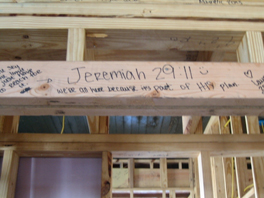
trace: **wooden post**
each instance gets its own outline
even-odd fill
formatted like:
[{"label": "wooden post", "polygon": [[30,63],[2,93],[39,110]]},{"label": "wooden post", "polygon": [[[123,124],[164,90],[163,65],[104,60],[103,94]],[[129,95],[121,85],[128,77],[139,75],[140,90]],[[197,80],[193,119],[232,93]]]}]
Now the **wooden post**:
[{"label": "wooden post", "polygon": [[176,195],[175,190],[170,190],[169,198],[176,198]]},{"label": "wooden post", "polygon": [[[211,159],[212,177],[213,190],[214,194],[214,198],[226,197],[225,196],[225,191],[224,174],[224,170],[222,161],[222,157],[212,157]],[[204,132],[206,134],[220,134],[220,130],[219,116],[211,116],[211,117]]]},{"label": "wooden post", "polygon": [[102,173],[101,190],[101,198],[112,198],[112,154],[109,152],[103,152],[102,155]]},{"label": "wooden post", "polygon": [[215,196],[213,196],[212,179],[211,168],[210,153],[208,152],[201,152],[198,156],[198,164],[199,174],[200,192],[200,197],[205,198],[211,198]]},{"label": "wooden post", "polygon": [[160,185],[163,190],[162,194],[162,198],[166,198],[166,190],[163,189],[169,188],[168,187],[168,183],[167,168],[167,159],[165,158],[160,158],[160,183],[161,181]]},{"label": "wooden post", "polygon": [[[247,164],[245,156],[240,158],[236,157],[234,158],[235,166],[237,183],[238,197],[243,197],[245,193],[244,190],[249,184],[248,182],[249,180],[247,172]],[[231,116],[231,133],[234,134],[243,134],[241,118],[240,116]]]},{"label": "wooden post", "polygon": [[[233,186],[234,190],[234,197],[237,197],[236,183],[233,184],[232,179],[233,181],[232,174],[232,169],[235,167],[232,167],[232,158],[231,158],[225,157],[227,158],[222,158],[223,167],[224,173],[225,193],[225,197],[228,198],[232,197],[232,185],[235,185]],[[229,135],[230,133],[229,126],[226,126],[226,124],[228,121],[227,117],[225,116],[221,116],[220,118],[219,116],[220,128],[220,134],[225,134]],[[237,176],[235,175],[234,175],[235,177]]]},{"label": "wooden post", "polygon": [[134,159],[128,159],[129,176],[129,182],[130,194],[130,198],[133,198],[134,197],[134,193],[133,190],[130,190],[134,188]]},{"label": "wooden post", "polygon": [[182,116],[182,122],[183,130],[183,134],[194,134],[198,126],[201,119],[201,116]]},{"label": "wooden post", "polygon": [[67,61],[83,61],[84,59],[85,41],[85,29],[80,28],[76,28],[74,29],[69,29],[68,31],[68,35],[67,52]]},{"label": "wooden post", "polygon": [[[239,46],[237,50],[237,54],[239,62],[241,62],[248,63],[246,62],[255,63],[264,63],[264,52],[263,41],[261,32],[254,32],[248,31],[244,36],[242,41]],[[252,172],[253,176],[255,192],[255,197],[257,198],[264,197],[264,158],[262,157],[251,157]],[[247,128],[247,133],[250,134],[256,134],[260,133],[258,123],[258,117],[254,116],[246,116]]]},{"label": "wooden post", "polygon": [[0,133],[18,133],[19,122],[20,116],[0,116]]},{"label": "wooden post", "polygon": [[[86,47],[85,46],[86,42],[86,38],[85,29],[79,28],[75,28],[77,29],[69,29],[68,32],[68,36],[67,55],[67,61],[83,61],[86,53],[85,52]],[[106,116],[101,116],[103,117],[97,116],[87,116],[89,129],[90,133],[108,133],[108,117]]]},{"label": "wooden post", "polygon": [[[252,169],[253,181],[255,192],[255,196],[256,198],[260,198],[264,197],[264,157],[251,157],[251,163]],[[249,134],[260,134],[258,119],[258,117],[256,116],[246,116],[247,132]]]},{"label": "wooden post", "polygon": [[102,134],[108,134],[109,132],[109,117],[107,116],[87,116],[89,128],[90,133],[93,134],[99,133]]},{"label": "wooden post", "polygon": [[13,198],[15,195],[15,191],[17,175],[19,160],[19,156],[12,150],[5,150],[4,153],[2,168],[1,178],[0,183],[0,197],[3,198]]}]

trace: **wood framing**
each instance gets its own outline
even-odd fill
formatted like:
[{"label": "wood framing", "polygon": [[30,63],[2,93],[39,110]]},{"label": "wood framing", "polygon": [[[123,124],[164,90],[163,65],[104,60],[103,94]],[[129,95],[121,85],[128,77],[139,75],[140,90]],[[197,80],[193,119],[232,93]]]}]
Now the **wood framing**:
[{"label": "wood framing", "polygon": [[38,14],[59,14],[95,16],[97,15],[104,16],[113,16],[146,17],[166,17],[181,18],[185,17],[194,18],[200,18],[241,19],[264,19],[263,6],[248,6],[244,5],[238,6],[227,5],[223,6],[199,5],[199,9],[197,9],[197,5],[188,5],[184,4],[180,5],[168,5],[167,3],[163,4],[155,4],[153,1],[152,4],[146,4],[142,3],[138,4],[119,4],[117,7],[116,4],[106,3],[82,3],[54,3],[50,4],[44,3],[26,3],[28,4],[20,3],[4,3],[0,4],[1,9],[0,14],[9,14],[11,9],[14,13],[21,14],[34,14],[36,9]]},{"label": "wood framing", "polygon": [[59,134],[54,135],[44,134],[0,134],[0,149],[12,148],[18,152],[22,156],[36,156],[40,155],[45,156],[67,156],[67,153],[73,155],[82,155],[105,151],[111,151],[114,157],[121,158],[151,158],[156,157],[160,158],[164,157],[168,158],[191,157],[197,157],[200,151],[209,151],[211,156],[241,156],[262,156],[264,151],[264,139],[263,135],[234,135],[230,136],[216,135],[162,135],[110,135],[104,134],[82,135],[70,135],[64,134],[63,136]]},{"label": "wood framing", "polygon": [[112,163],[112,154],[109,152],[102,152],[102,178],[101,183],[102,181],[101,188],[101,198],[112,198]]},{"label": "wood framing", "polygon": [[6,149],[4,152],[3,163],[2,168],[0,184],[0,197],[7,198],[11,198],[15,197],[15,191],[17,176],[18,167],[19,161],[19,157],[16,153],[15,151]]},{"label": "wood framing", "polygon": [[[126,187],[113,189],[119,193],[123,190],[133,198],[137,191],[142,190],[160,191],[163,197],[175,198],[178,191],[190,192],[189,198],[208,198],[253,197],[264,198],[264,136],[259,131],[258,116],[264,116],[264,49],[263,45],[264,29],[264,0],[104,0],[0,0],[0,54],[1,60],[24,60],[0,62],[0,116],[0,154],[4,154],[0,187],[0,198],[14,198],[16,176],[19,157],[95,157],[102,158],[102,173],[101,198],[112,198],[113,158],[126,158],[128,170],[121,170],[127,174]],[[111,115],[119,115],[182,116],[183,135],[109,135],[109,119]],[[17,134],[20,115],[87,115],[90,134]],[[181,186],[173,185],[168,164],[169,158],[188,158],[190,167],[189,184]],[[134,166],[138,159],[134,158],[151,158],[150,169],[157,178],[155,185],[140,186],[139,170]],[[241,117],[246,115],[247,134],[243,134]],[[202,116],[211,116],[207,126],[203,132]],[[245,157],[251,157],[252,175],[247,167],[248,162]],[[250,183],[252,178],[254,186],[247,192],[243,191]],[[159,169],[154,167],[154,160],[159,160]],[[230,125],[226,116],[230,116]],[[179,162],[179,170],[183,166]],[[25,54],[20,56],[12,53]]]},{"label": "wood framing", "polygon": [[174,62],[152,62],[148,63],[144,62],[77,62],[73,63],[67,62],[1,62],[1,72],[4,77],[2,81],[0,101],[1,101],[1,114],[50,115],[68,115],[66,114],[79,115],[87,114],[96,115],[121,115],[125,114],[136,115],[167,115],[198,114],[207,115],[218,114],[220,115],[237,114],[241,115],[246,114],[264,115],[263,106],[264,106],[262,89],[260,89],[263,76],[261,64],[219,63],[196,63],[186,62],[182,63]]}]

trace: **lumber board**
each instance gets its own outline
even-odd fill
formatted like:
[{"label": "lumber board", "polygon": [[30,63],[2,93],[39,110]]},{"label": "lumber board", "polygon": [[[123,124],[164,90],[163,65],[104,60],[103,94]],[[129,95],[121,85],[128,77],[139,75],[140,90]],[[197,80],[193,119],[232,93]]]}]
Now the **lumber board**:
[{"label": "lumber board", "polygon": [[206,198],[210,198],[214,196],[213,191],[212,182],[211,167],[210,156],[209,152],[201,152],[198,156],[198,163],[199,175],[200,193],[200,197]]},{"label": "lumber board", "polygon": [[255,196],[254,187],[250,189],[242,198],[255,198]]},{"label": "lumber board", "polygon": [[[232,177],[232,158],[222,158],[222,160],[224,171],[225,192],[225,197],[227,198],[232,196],[232,185],[234,185],[234,196],[237,197],[237,192],[236,188],[237,186],[235,182],[234,183],[232,182],[233,178]],[[221,116],[219,117],[220,127],[220,134],[226,135],[230,134],[230,132],[229,125],[226,126],[226,124],[228,121],[227,117],[225,116]],[[235,180],[236,178],[236,174],[234,179]]]},{"label": "lumber board", "polygon": [[[264,158],[263,156],[261,157],[251,157],[251,161],[253,180],[255,197],[258,198],[263,197],[264,195],[264,186],[263,181],[264,183],[264,176],[263,178],[264,172]],[[254,116],[246,116],[247,133],[252,135],[253,134],[260,134],[260,131],[258,121],[258,117]]]},{"label": "lumber board", "polygon": [[9,48],[1,50],[0,51],[0,60],[3,61],[30,61],[48,61],[46,60],[53,61],[62,61],[66,60],[66,49],[59,50],[47,49],[22,49],[7,49]]},{"label": "lumber board", "polygon": [[129,134],[121,135],[95,134],[91,135],[70,135],[64,134],[63,136],[59,134],[53,135],[45,134],[8,134],[2,133],[0,136],[0,151],[9,148],[25,154],[35,152],[41,154],[41,152],[48,152],[53,153],[68,152],[73,154],[75,152],[96,152],[109,151],[114,152],[113,156],[117,158],[163,158],[196,157],[201,150],[210,152],[210,156],[220,156],[225,157],[236,156],[264,156],[264,143],[263,145],[264,138],[263,134],[247,136],[249,135],[205,135],[198,135],[200,134],[191,135],[127,135]]},{"label": "lumber board", "polygon": [[264,17],[263,8],[260,6],[249,6],[245,5],[241,6],[225,6],[199,5],[188,5],[184,4],[180,5],[157,4],[154,3],[150,4],[146,4],[142,3],[138,4],[118,4],[118,7],[116,4],[96,3],[80,3],[70,2],[66,4],[64,3],[51,3],[53,4],[45,3],[0,3],[1,11],[0,9],[0,14],[10,14],[14,13],[19,14],[35,14],[37,9],[37,14],[57,14],[74,15],[97,16],[132,17],[166,17],[181,18],[185,17],[192,18],[204,18],[231,19],[263,19]]},{"label": "lumber board", "polygon": [[225,5],[232,6],[252,5],[263,6],[263,0],[247,0],[235,1],[237,0],[229,1],[209,1],[203,0],[199,1],[195,0],[77,0],[79,1],[73,0],[15,0],[17,1],[11,0],[0,0],[0,2],[5,3],[34,3],[39,2],[50,3],[59,2],[63,3],[74,2],[78,2],[83,3],[81,2],[100,3],[121,3],[125,4],[138,3],[156,3],[165,4],[163,3],[170,4],[190,4],[199,5],[197,4],[206,5],[225,6]]},{"label": "lumber board", "polygon": [[54,30],[44,29],[40,30],[36,29],[26,29],[18,31],[13,29],[1,29],[0,32],[1,37],[0,42],[0,49],[3,50],[10,49],[14,50],[23,49],[40,49],[44,50],[47,49],[60,50],[65,49],[66,51],[67,43],[67,31],[66,29]]},{"label": "lumber board", "polygon": [[200,116],[182,116],[183,128],[183,134],[195,134],[199,125],[201,122],[202,117]]},{"label": "lumber board", "polygon": [[[89,115],[96,115],[153,114],[164,115],[168,114],[181,115],[193,115],[236,114],[240,115],[247,114],[263,115],[263,93],[262,89],[263,77],[262,64],[218,63],[166,62],[0,62],[2,83],[0,90],[1,114],[6,115],[43,115],[47,114],[54,115],[84,115],[89,108]],[[192,110],[192,114],[188,113]]]},{"label": "lumber board", "polygon": [[102,155],[102,169],[101,192],[101,198],[112,198],[112,174],[113,170],[112,154],[109,152],[103,152]]},{"label": "lumber board", "polygon": [[[244,190],[250,183],[249,182],[248,174],[247,173],[247,167],[246,158],[235,158],[235,164],[236,170],[235,168],[236,174],[238,195],[239,197],[243,197],[245,193]],[[234,134],[243,134],[241,117],[239,116],[231,116],[231,133]]]},{"label": "lumber board", "polygon": [[4,153],[2,169],[1,175],[0,186],[0,197],[3,198],[14,198],[15,196],[15,191],[17,175],[19,161],[19,157],[15,151],[11,150],[5,150]]},{"label": "lumber board", "polygon": [[0,21],[0,28],[3,29],[60,29],[76,28],[95,29],[123,29],[146,30],[181,30],[188,31],[186,30],[217,31],[264,31],[263,23],[259,22],[247,22],[241,21],[237,22],[229,21],[205,21],[189,20],[186,24],[186,20],[166,19],[156,19],[122,18],[113,18],[85,17],[59,17],[31,16],[21,16],[11,17],[5,16],[4,19]]},{"label": "lumber board", "polygon": [[209,31],[181,31],[147,30],[88,30],[86,36],[87,34],[87,48],[91,49],[118,50],[151,50],[156,49],[170,51],[170,50],[193,51],[197,50],[202,51],[228,51],[236,50],[245,32]]},{"label": "lumber board", "polygon": [[[211,161],[212,180],[212,181],[214,197],[217,198],[224,198],[225,196],[225,191],[224,172],[224,166],[222,162],[222,157],[213,157],[212,156]],[[219,116],[211,116],[211,117],[205,129],[204,134],[220,134],[220,127]]]},{"label": "lumber board", "polygon": [[163,188],[167,188],[168,186],[168,179],[167,164],[167,159],[165,158],[160,158],[160,186]]},{"label": "lumber board", "polygon": [[0,125],[1,125],[0,133],[18,133],[19,122],[20,116],[1,116],[1,121]]},{"label": "lumber board", "polygon": [[[163,50],[159,50],[159,46],[155,46],[157,47],[153,48],[158,50],[115,50],[93,49],[87,49],[86,52],[86,57],[88,57],[84,60],[106,61],[196,61],[198,55],[197,51],[180,51],[176,49],[175,49],[168,51]],[[0,54],[1,56],[1,52],[0,50]]]}]

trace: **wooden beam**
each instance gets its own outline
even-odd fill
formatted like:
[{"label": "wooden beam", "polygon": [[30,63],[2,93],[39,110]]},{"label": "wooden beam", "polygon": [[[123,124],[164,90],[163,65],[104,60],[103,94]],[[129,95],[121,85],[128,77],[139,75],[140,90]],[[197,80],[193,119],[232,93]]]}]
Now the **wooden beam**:
[{"label": "wooden beam", "polygon": [[5,150],[4,153],[2,168],[1,178],[0,183],[0,197],[3,198],[13,198],[15,195],[15,191],[17,175],[19,160],[19,156],[12,150]]},{"label": "wooden beam", "polygon": [[[264,50],[262,36],[261,32],[254,32],[248,31],[243,38],[243,39],[237,51],[238,59],[241,62],[245,62],[264,63]],[[264,195],[264,176],[263,178],[264,170],[264,158],[257,158],[251,157],[252,172],[255,191],[255,196],[256,198],[263,197]],[[247,133],[250,134],[259,134],[260,132],[259,130],[258,117],[254,116],[246,116],[247,129]],[[261,83],[259,86],[260,90],[262,88]],[[253,80],[257,77],[253,76],[252,77]]]},{"label": "wooden beam", "polygon": [[101,198],[112,198],[112,163],[112,154],[109,152],[103,152],[102,155],[102,176],[101,193]]},{"label": "wooden beam", "polygon": [[109,151],[113,152],[114,157],[121,158],[157,158],[196,157],[201,150],[211,152],[211,156],[241,156],[260,156],[264,155],[264,139],[262,135],[253,135],[249,136],[245,135],[224,135],[212,135],[208,136],[195,134],[196,135],[127,135],[129,134],[121,135],[96,134],[90,135],[70,135],[64,134],[63,137],[59,134],[44,134],[0,134],[0,150],[4,150],[7,148],[12,148],[22,155],[28,156],[33,153],[39,154],[40,157],[42,153],[58,154],[67,152],[74,156],[74,153],[96,152]]},{"label": "wooden beam", "polygon": [[186,24],[186,20],[182,20],[166,19],[167,20],[159,19],[152,19],[122,18],[101,18],[91,17],[87,18],[83,17],[64,17],[24,16],[12,17],[5,17],[5,20],[0,21],[0,29],[58,29],[79,28],[81,27],[87,29],[130,29],[153,30],[185,30],[218,31],[263,31],[264,29],[263,24],[258,22],[238,22],[240,23],[229,21],[205,21],[189,20]]},{"label": "wooden beam", "polygon": [[[263,6],[263,1],[261,0],[244,0],[240,2],[230,2],[226,1],[219,2],[221,1],[215,2],[198,1],[192,0],[141,0],[140,3],[165,3],[180,5],[184,4],[193,5],[205,5],[209,3],[216,6],[224,6],[222,5],[231,6],[243,6],[241,5]],[[81,2],[93,3],[97,2],[98,3],[119,3],[131,5],[129,4],[133,3],[138,3],[140,2],[134,2],[119,0],[112,1],[108,0],[109,1],[101,0],[84,0]],[[34,3],[38,2],[55,3],[62,2],[59,0],[17,0],[16,3]],[[11,0],[1,0],[2,3],[15,3]],[[72,2],[77,2],[74,0],[69,0],[65,3]]]},{"label": "wooden beam", "polygon": [[[247,113],[258,115],[263,115],[264,104],[262,91],[255,85],[263,70],[260,64],[217,63],[167,62],[73,62],[0,62],[1,73],[5,75],[6,83],[1,85],[0,90],[1,114],[46,115],[83,115],[88,112],[91,115],[168,115],[198,114],[202,115],[223,114],[238,114],[242,115]],[[28,72],[24,72],[22,77],[17,74],[23,70]],[[251,75],[254,75],[254,81],[251,80]]]},{"label": "wooden beam", "polygon": [[[0,14],[10,14],[14,13],[19,14],[36,14],[35,10],[38,10],[37,14],[58,14],[75,15],[98,16],[114,16],[118,17],[122,16],[145,17],[166,17],[181,18],[185,17],[192,18],[209,18],[232,19],[263,19],[264,17],[262,7],[258,6],[230,6],[194,5],[181,5],[181,6],[173,4],[167,5],[167,3],[161,4],[163,3],[155,4],[156,3],[146,4],[142,3],[138,4],[133,3],[128,5],[124,4],[119,4],[117,7],[116,4],[102,3],[78,3],[72,3],[29,3],[25,4],[21,3],[0,3],[1,11],[0,9]],[[246,16],[245,13],[249,13]]]},{"label": "wooden beam", "polygon": [[0,133],[18,133],[19,122],[20,116],[0,116]]},{"label": "wooden beam", "polygon": [[183,130],[183,134],[194,134],[197,129],[202,118],[201,116],[182,116]]},{"label": "wooden beam", "polygon": [[89,129],[90,133],[93,134],[99,133],[102,134],[108,134],[109,132],[109,117],[107,116],[87,116]]},{"label": "wooden beam", "polygon": [[255,192],[254,187],[250,189],[242,198],[255,198]]},{"label": "wooden beam", "polygon": [[211,171],[210,153],[208,152],[201,152],[198,156],[198,162],[199,174],[200,192],[200,197],[207,198],[212,198],[213,196],[213,192]]}]

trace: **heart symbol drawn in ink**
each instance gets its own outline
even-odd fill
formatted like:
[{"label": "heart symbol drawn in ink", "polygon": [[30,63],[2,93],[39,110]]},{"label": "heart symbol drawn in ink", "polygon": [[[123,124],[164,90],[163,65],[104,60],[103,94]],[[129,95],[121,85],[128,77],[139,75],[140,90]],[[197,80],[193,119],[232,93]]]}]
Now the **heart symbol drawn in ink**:
[{"label": "heart symbol drawn in ink", "polygon": [[249,78],[253,78],[252,72],[253,71],[249,70],[245,72],[244,71],[244,75]]}]

